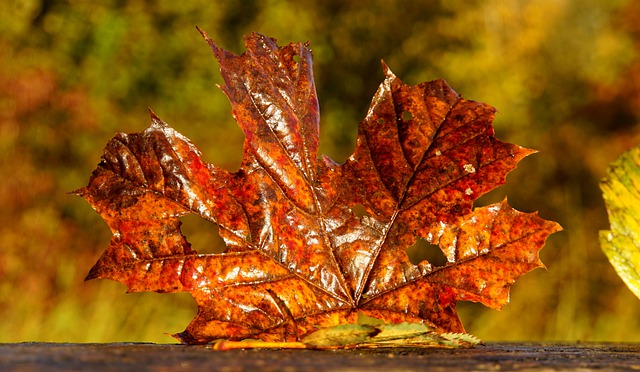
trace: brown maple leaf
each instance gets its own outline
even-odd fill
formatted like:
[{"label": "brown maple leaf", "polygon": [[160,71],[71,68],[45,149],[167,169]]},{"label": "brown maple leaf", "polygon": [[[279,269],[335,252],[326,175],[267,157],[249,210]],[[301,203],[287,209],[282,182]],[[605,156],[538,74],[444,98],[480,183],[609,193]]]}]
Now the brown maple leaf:
[{"label": "brown maple leaf", "polygon": [[[119,134],[109,141],[87,187],[77,190],[107,222],[113,233],[110,245],[86,278],[108,278],[125,284],[129,291],[190,292],[198,303],[198,314],[185,331],[175,336],[185,343],[206,343],[219,338],[234,340],[257,338],[268,341],[294,341],[321,327],[357,322],[359,312],[391,323],[422,322],[444,332],[465,332],[455,310],[457,300],[477,301],[496,309],[507,303],[509,287],[520,276],[542,264],[537,255],[548,235],[560,229],[558,224],[513,209],[505,202],[474,209],[473,200],[503,183],[507,173],[523,158],[534,151],[496,140],[492,127],[493,107],[461,98],[442,79],[410,87],[404,84],[384,65],[385,77],[364,120],[360,123],[355,152],[343,165],[324,157],[318,160],[319,112],[312,71],[312,56],[307,44],[293,43],[280,48],[273,39],[254,33],[245,39],[247,52],[239,56],[220,48],[202,32],[220,63],[225,92],[231,103],[234,117],[246,135],[241,168],[233,174],[203,161],[194,145],[152,113],[152,125],[142,133]],[[198,254],[181,234],[179,218],[191,212],[217,225],[227,251],[219,254]],[[440,247],[448,262],[440,267],[425,261],[412,265],[405,250],[421,238]],[[354,208],[363,208],[365,213],[354,214]]]}]

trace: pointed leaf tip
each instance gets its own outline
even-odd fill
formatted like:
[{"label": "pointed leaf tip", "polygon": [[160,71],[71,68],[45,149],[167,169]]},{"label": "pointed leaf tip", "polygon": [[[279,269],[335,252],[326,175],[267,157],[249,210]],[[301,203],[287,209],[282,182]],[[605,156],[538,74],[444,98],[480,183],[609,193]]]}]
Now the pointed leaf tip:
[{"label": "pointed leaf tip", "polygon": [[159,118],[151,108],[148,108],[148,111],[150,115],[153,120],[159,120]]},{"label": "pointed leaf tip", "polygon": [[206,32],[198,26],[196,26],[197,31],[199,32],[204,39],[208,42],[213,42]]},{"label": "pointed leaf tip", "polygon": [[148,110],[150,114],[151,120],[151,126],[154,127],[164,127],[168,125],[153,111],[149,108]]},{"label": "pointed leaf tip", "polygon": [[381,63],[383,71],[384,76],[389,79],[392,79],[397,78],[385,61],[381,59]]},{"label": "pointed leaf tip", "polygon": [[196,28],[205,40],[210,47],[216,58],[219,62],[222,62],[223,54],[226,53],[231,53],[226,51],[221,48],[210,38],[206,32],[197,26],[196,27]]}]

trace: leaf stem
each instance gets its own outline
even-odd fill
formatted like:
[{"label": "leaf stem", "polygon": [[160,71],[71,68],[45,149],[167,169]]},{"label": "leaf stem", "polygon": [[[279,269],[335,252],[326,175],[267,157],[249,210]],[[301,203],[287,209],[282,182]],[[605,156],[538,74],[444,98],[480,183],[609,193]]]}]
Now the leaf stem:
[{"label": "leaf stem", "polygon": [[212,347],[213,350],[220,350],[222,351],[238,349],[307,349],[308,347],[305,343],[299,342],[272,342],[248,341],[233,341],[221,340],[214,343]]}]

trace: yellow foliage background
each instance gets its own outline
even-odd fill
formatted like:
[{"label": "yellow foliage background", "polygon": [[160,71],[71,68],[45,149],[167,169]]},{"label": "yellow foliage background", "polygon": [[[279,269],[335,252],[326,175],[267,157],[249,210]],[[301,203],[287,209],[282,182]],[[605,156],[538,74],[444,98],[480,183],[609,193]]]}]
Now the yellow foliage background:
[{"label": "yellow foliage background", "polygon": [[[310,40],[315,58],[315,72],[321,108],[321,152],[341,162],[353,151],[357,123],[363,118],[382,75],[381,58],[409,85],[442,77],[467,98],[489,103],[499,110],[495,123],[498,138],[539,150],[508,177],[508,184],[483,198],[480,203],[496,202],[508,194],[510,204],[522,211],[539,211],[542,217],[560,222],[566,231],[552,236],[541,255],[549,270],[537,270],[523,277],[512,289],[512,301],[500,313],[474,304],[460,304],[461,317],[469,332],[485,340],[575,340],[640,341],[640,301],[622,284],[598,246],[598,231],[609,228],[598,184],[608,164],[627,148],[640,143],[640,3],[632,1],[567,0],[363,1],[354,0],[172,1],[9,0],[0,2],[0,317],[0,342],[39,341],[78,342],[144,341],[173,342],[165,333],[181,332],[196,312],[190,295],[126,294],[124,286],[108,281],[82,282],[85,275],[107,245],[111,234],[98,215],[82,199],[66,193],[85,185],[107,142],[116,132],[137,132],[149,125],[147,107],[195,142],[209,161],[233,171],[239,166],[243,137],[232,118],[227,99],[215,85],[221,83],[216,61],[194,26],[202,27],[221,47],[242,53],[242,35],[255,31],[277,38],[282,43]],[[185,219],[185,233],[199,251],[217,244],[215,230],[194,219]]]}]

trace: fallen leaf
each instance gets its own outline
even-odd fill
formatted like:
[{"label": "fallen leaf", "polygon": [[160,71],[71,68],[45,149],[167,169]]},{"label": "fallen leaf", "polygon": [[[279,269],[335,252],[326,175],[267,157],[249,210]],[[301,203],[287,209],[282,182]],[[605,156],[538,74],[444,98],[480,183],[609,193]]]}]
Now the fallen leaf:
[{"label": "fallen leaf", "polygon": [[611,231],[600,231],[600,238],[601,247],[618,274],[635,295],[640,299],[640,147],[635,147],[624,153],[609,166],[606,178],[600,184],[608,213],[611,227]]},{"label": "fallen leaf", "polygon": [[[207,343],[218,339],[239,340],[250,338],[279,342],[298,341],[323,328],[356,323],[359,315],[373,317],[388,323],[423,323],[439,335],[465,333],[454,307],[459,300],[477,301],[495,309],[508,302],[509,288],[522,274],[542,265],[537,254],[549,234],[561,229],[558,224],[513,209],[505,202],[473,209],[475,199],[503,183],[507,174],[523,158],[534,151],[496,140],[492,126],[495,109],[485,104],[464,99],[441,80],[410,86],[404,84],[383,64],[385,78],[374,97],[365,119],[360,123],[355,153],[342,165],[326,157],[318,158],[319,112],[312,71],[312,56],[307,44],[293,43],[280,48],[273,39],[255,33],[245,38],[246,52],[239,56],[220,48],[202,32],[219,62],[225,84],[221,87],[231,102],[233,115],[245,134],[244,155],[240,169],[235,174],[205,162],[194,145],[152,113],[151,126],[142,133],[119,134],[109,141],[87,187],[77,190],[107,222],[113,233],[110,245],[86,278],[108,278],[125,284],[129,291],[190,292],[198,304],[198,313],[186,330],[174,336],[188,344]],[[191,212],[217,225],[227,251],[217,254],[198,254],[181,234],[179,218]],[[409,260],[406,250],[420,238],[440,247],[448,262],[440,267],[425,260],[416,265]]]},{"label": "fallen leaf", "polygon": [[313,347],[334,347],[354,345],[370,342],[381,330],[378,325],[362,324],[344,324],[320,329],[303,338],[302,342],[307,345]]},{"label": "fallen leaf", "polygon": [[308,335],[299,342],[262,342],[253,340],[241,341],[218,340],[213,346],[213,350],[250,349],[324,349],[347,348],[379,348],[390,347],[397,348],[401,347],[422,348],[453,348],[474,346],[480,343],[479,339],[467,334],[456,334],[450,333],[438,334],[434,329],[423,323],[405,323],[392,324],[343,324],[320,329]]}]

